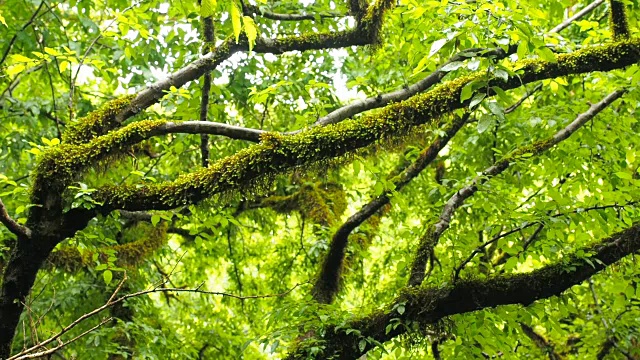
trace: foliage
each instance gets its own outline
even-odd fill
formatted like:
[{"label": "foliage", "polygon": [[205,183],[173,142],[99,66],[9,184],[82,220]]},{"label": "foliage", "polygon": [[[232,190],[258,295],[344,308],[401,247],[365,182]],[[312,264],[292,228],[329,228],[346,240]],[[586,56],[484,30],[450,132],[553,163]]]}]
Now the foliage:
[{"label": "foliage", "polygon": [[125,295],[153,288],[151,293],[132,296],[79,323],[59,338],[64,342],[82,334],[78,340],[55,349],[57,341],[33,351],[51,351],[64,358],[119,359],[257,359],[356,358],[367,352],[367,359],[458,358],[607,359],[640,358],[640,274],[634,254],[640,249],[639,32],[639,1],[605,1],[559,30],[549,31],[589,5],[569,0],[429,1],[404,0],[226,1],[28,1],[5,0],[0,7],[0,170],[0,237],[0,356],[19,353],[53,335],[83,315]]}]

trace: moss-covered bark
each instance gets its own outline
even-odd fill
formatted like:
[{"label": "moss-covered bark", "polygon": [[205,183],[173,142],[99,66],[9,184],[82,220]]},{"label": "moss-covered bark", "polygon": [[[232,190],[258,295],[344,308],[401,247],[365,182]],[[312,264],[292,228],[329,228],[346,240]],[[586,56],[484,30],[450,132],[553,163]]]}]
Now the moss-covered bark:
[{"label": "moss-covered bark", "polygon": [[53,268],[62,269],[69,272],[74,272],[89,268],[94,263],[93,256],[97,253],[99,258],[104,262],[108,252],[114,251],[117,258],[116,265],[119,267],[129,267],[137,265],[146,259],[156,251],[164,246],[167,241],[167,224],[163,222],[154,227],[149,225],[140,225],[146,227],[138,240],[129,243],[107,247],[93,251],[82,251],[75,247],[64,247],[50,254],[45,264],[45,268]]},{"label": "moss-covered bark", "polygon": [[[445,83],[426,93],[415,96],[403,102],[391,104],[377,112],[366,115],[358,119],[310,129],[294,135],[266,134],[262,136],[262,142],[219,161],[208,168],[180,177],[174,181],[140,187],[116,187],[102,188],[97,199],[103,201],[110,207],[130,210],[165,209],[200,201],[205,198],[261,183],[278,174],[289,171],[295,167],[312,164],[343,156],[365,147],[406,134],[418,125],[431,123],[443,115],[466,106],[467,102],[460,102],[460,94],[465,85],[482,77],[485,73],[478,73]],[[606,71],[620,68],[636,63],[640,58],[640,40],[635,39],[604,45],[591,47],[569,54],[558,55],[556,62],[537,60],[528,60],[516,63],[519,75],[508,80],[494,79],[489,81],[489,86],[498,86],[504,89],[511,89],[539,80],[594,71]]]}]

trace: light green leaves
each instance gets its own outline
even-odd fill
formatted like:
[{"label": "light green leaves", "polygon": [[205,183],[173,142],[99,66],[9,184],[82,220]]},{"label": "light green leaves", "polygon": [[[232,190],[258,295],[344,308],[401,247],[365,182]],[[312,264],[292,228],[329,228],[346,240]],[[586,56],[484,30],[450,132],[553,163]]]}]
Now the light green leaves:
[{"label": "light green leaves", "polygon": [[230,2],[230,15],[234,34],[236,42],[238,42],[240,33],[241,33],[242,29],[242,16],[240,11],[236,4],[234,2]]},{"label": "light green leaves", "polygon": [[251,51],[254,47],[257,36],[257,30],[256,25],[254,21],[251,17],[245,16],[244,15],[243,20],[243,21],[245,32],[247,36],[249,44],[249,50]]},{"label": "light green leaves", "polygon": [[215,13],[216,4],[216,0],[202,0],[201,5],[200,14],[203,18],[206,17],[210,17],[214,15]]}]

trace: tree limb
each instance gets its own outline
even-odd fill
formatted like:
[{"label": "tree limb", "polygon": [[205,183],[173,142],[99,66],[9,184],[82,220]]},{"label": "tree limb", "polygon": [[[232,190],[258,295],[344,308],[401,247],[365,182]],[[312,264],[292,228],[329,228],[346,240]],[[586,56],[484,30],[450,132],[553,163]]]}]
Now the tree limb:
[{"label": "tree limb", "polygon": [[[368,114],[358,119],[323,127],[317,127],[289,136],[270,133],[262,135],[262,142],[219,161],[206,169],[199,170],[173,181],[138,187],[122,186],[116,188],[101,188],[97,197],[114,209],[141,210],[153,208],[160,210],[195,202],[211,196],[254,183],[261,179],[291,170],[297,166],[307,165],[337,157],[374,144],[381,140],[405,134],[418,125],[429,123],[454,110],[467,106],[470,100],[459,102],[461,91],[470,82],[486,75],[485,71],[443,84],[432,90],[399,103],[389,105],[376,114]],[[521,76],[509,78],[506,82],[496,78],[488,81],[488,87],[497,86],[507,90],[539,80],[594,71],[607,71],[636,63],[640,57],[640,39],[585,48],[570,54],[559,54],[555,62],[525,60],[515,64]]]},{"label": "tree limb", "polygon": [[0,198],[0,223],[4,224],[6,227],[20,239],[21,238],[27,239],[31,237],[31,230],[25,226],[20,224],[16,221],[10,217],[4,204]]},{"label": "tree limb", "polygon": [[[391,192],[385,192],[365,205],[357,212],[350,216],[333,235],[329,250],[324,260],[319,274],[312,291],[314,299],[321,303],[332,303],[340,284],[340,276],[349,235],[359,226],[390,202]],[[442,149],[447,145],[449,141],[467,121],[470,114],[468,113],[460,117],[456,117],[444,130],[444,136],[436,138],[431,145],[426,148],[419,154],[417,159],[399,175],[394,179],[395,191],[399,191],[431,163]]]},{"label": "tree limb", "polygon": [[[581,283],[608,266],[633,253],[640,250],[640,222],[607,238],[591,246],[579,250],[575,253],[591,254],[590,257],[572,255],[564,257],[563,261],[547,265],[532,272],[497,276],[484,280],[464,280],[453,285],[446,285],[442,287],[416,288],[408,288],[383,310],[336,326],[330,326],[322,332],[302,341],[289,355],[287,359],[307,359],[309,347],[318,346],[319,340],[325,351],[319,356],[323,358],[354,359],[371,350],[374,346],[370,339],[383,343],[407,332],[407,326],[398,326],[386,331],[392,319],[399,319],[401,324],[409,321],[416,322],[421,325],[433,324],[450,315],[466,313],[508,304],[520,304],[526,306],[538,300],[559,295],[571,287]],[[399,303],[404,306],[405,311],[401,314],[396,310]],[[359,344],[361,340],[365,340],[364,348],[360,351]]]},{"label": "tree limb", "polygon": [[577,116],[575,120],[557,132],[551,137],[517,149],[504,157],[485,170],[467,185],[456,192],[445,204],[438,220],[428,225],[425,233],[421,239],[412,264],[409,282],[409,286],[419,286],[424,279],[427,262],[433,254],[433,249],[438,243],[441,236],[449,226],[454,213],[464,202],[478,191],[478,186],[507,169],[519,157],[524,154],[538,155],[566,139],[588,121],[613,102],[622,96],[627,90],[616,90],[597,103],[592,105],[587,111]]},{"label": "tree limb", "polygon": [[596,0],[566,20],[549,31],[551,33],[558,33],[567,27],[572,23],[577,20],[581,18],[602,4],[606,0]]}]

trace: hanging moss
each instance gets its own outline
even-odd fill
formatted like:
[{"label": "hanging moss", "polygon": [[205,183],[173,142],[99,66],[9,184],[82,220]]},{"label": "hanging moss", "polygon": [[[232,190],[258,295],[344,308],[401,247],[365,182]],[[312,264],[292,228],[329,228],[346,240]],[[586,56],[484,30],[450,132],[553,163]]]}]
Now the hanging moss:
[{"label": "hanging moss", "polygon": [[111,251],[115,252],[117,257],[116,266],[121,267],[130,267],[135,266],[143,261],[156,251],[165,245],[167,241],[167,223],[163,222],[154,227],[146,223],[139,223],[136,230],[141,230],[136,232],[139,239],[129,243],[102,248],[95,251],[82,251],[75,247],[64,247],[51,253],[44,267],[49,269],[53,268],[62,269],[68,272],[76,272],[91,267],[95,264],[93,258],[96,252],[101,262],[106,262],[108,255]]},{"label": "hanging moss", "polygon": [[87,142],[96,137],[105,134],[119,125],[115,120],[116,115],[130,104],[135,95],[128,95],[108,102],[99,109],[90,113],[86,116],[80,119],[68,126],[65,132],[62,136],[62,142],[69,144],[79,144]]},{"label": "hanging moss", "polygon": [[304,185],[294,194],[286,196],[273,196],[262,199],[260,207],[268,207],[280,213],[289,213],[295,211],[301,212],[302,217],[320,225],[327,226],[334,224],[346,209],[346,195],[341,185],[333,183],[325,184],[308,184]]}]

